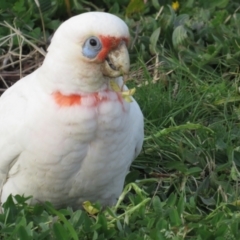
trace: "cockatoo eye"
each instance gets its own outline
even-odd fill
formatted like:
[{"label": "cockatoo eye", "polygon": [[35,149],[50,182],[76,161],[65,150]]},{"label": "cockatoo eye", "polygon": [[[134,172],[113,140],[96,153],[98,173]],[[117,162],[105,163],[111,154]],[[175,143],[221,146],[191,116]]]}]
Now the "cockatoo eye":
[{"label": "cockatoo eye", "polygon": [[83,46],[82,52],[85,57],[91,58],[95,58],[102,48],[102,45],[99,39],[98,38],[93,36],[93,37],[88,38],[85,42]]},{"label": "cockatoo eye", "polygon": [[96,45],[98,44],[96,40],[97,39],[92,38],[91,38],[89,42],[92,47],[98,46]]}]

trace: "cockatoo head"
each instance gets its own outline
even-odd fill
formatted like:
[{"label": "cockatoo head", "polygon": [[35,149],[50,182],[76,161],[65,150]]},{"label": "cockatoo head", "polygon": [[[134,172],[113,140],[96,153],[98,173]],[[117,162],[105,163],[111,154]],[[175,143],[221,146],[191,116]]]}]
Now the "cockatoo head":
[{"label": "cockatoo head", "polygon": [[88,12],[71,18],[65,22],[59,27],[54,35],[50,45],[48,49],[48,53],[43,64],[43,68],[51,69],[52,76],[56,76],[50,80],[59,83],[59,88],[63,87],[62,91],[71,93],[80,91],[87,92],[92,92],[104,89],[110,78],[115,78],[128,73],[129,69],[129,57],[127,47],[129,40],[129,33],[127,25],[119,18],[109,13],[97,12]]}]

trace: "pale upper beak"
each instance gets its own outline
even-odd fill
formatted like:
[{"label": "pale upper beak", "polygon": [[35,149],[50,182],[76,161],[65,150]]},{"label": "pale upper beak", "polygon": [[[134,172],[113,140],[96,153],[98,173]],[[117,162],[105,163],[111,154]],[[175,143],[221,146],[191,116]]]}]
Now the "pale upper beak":
[{"label": "pale upper beak", "polygon": [[102,66],[102,72],[104,76],[113,77],[117,77],[128,73],[129,72],[130,64],[129,56],[126,44],[124,43],[126,42],[121,42],[117,48],[110,51]]}]

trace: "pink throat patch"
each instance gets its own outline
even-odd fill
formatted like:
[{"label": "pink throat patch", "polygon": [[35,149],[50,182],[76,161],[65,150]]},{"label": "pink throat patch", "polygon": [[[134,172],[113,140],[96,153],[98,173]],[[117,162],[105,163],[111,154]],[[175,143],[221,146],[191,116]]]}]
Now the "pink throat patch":
[{"label": "pink throat patch", "polygon": [[103,102],[112,101],[119,101],[123,105],[123,101],[121,96],[119,93],[111,91],[106,91],[102,92],[92,93],[80,95],[77,94],[65,95],[58,91],[59,92],[54,92],[52,95],[56,104],[61,107],[70,107],[79,105],[80,106],[92,107],[97,106],[101,103]]}]

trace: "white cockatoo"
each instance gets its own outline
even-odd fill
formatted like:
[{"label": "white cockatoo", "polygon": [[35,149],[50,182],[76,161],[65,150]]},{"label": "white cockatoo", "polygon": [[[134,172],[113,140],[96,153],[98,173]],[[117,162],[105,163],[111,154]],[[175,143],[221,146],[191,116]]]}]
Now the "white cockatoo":
[{"label": "white cockatoo", "polygon": [[10,194],[15,195],[33,196],[29,203],[33,204],[39,202],[50,201],[57,208],[70,206],[75,209],[81,207],[84,201],[99,202],[104,206],[115,204],[123,188],[124,180],[131,163],[141,151],[143,140],[143,115],[136,101],[131,96],[132,102],[126,101],[121,92],[113,89],[111,82],[123,89],[122,91],[128,91],[121,76],[129,72],[129,58],[127,47],[129,40],[129,33],[127,25],[119,18],[111,14],[99,12],[89,12],[71,18],[62,24],[54,35],[42,66],[29,75],[23,78],[5,92],[0,99],[0,187],[1,203],[4,203]]}]

